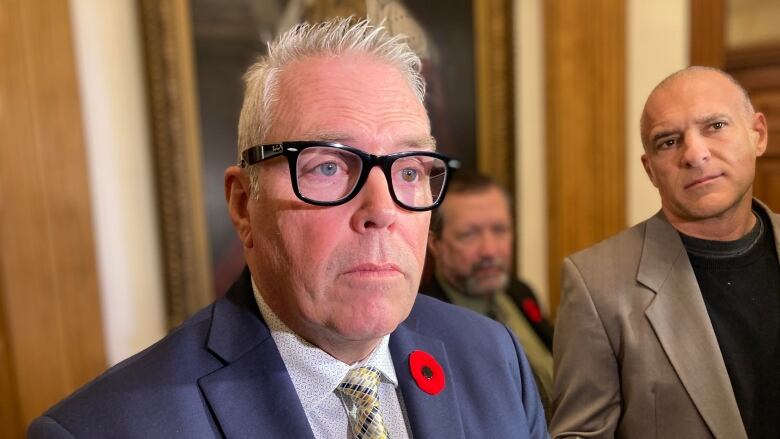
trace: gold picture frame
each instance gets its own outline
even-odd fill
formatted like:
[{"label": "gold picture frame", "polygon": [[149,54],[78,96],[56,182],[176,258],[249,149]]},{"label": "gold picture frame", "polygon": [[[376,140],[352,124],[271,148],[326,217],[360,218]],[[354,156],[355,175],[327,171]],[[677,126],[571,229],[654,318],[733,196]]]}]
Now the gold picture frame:
[{"label": "gold picture frame", "polygon": [[515,192],[515,177],[514,88],[513,75],[514,69],[512,20],[513,14],[511,0],[473,1],[474,19],[476,110],[477,142],[477,167],[479,171],[494,178],[511,192]]},{"label": "gold picture frame", "polygon": [[163,260],[164,290],[168,328],[173,328],[213,299],[213,292],[203,202],[200,151],[201,146],[197,112],[198,104],[196,93],[189,5],[188,0],[139,0],[138,5],[142,26],[154,164],[156,180],[160,241]]}]

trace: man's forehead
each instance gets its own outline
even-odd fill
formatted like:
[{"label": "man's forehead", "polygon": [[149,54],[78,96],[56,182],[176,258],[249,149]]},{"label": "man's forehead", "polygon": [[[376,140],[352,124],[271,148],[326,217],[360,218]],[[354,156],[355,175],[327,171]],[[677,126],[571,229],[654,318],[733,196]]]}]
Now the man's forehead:
[{"label": "man's forehead", "polygon": [[[398,150],[415,150],[436,151],[436,142],[433,136],[429,134],[422,134],[418,135],[410,134],[403,134],[395,138],[389,139],[391,144],[387,147]],[[360,149],[360,144],[354,144],[356,139],[354,134],[349,132],[323,129],[324,130],[313,130],[304,132],[302,135],[306,140],[332,142],[340,143],[355,147]]]},{"label": "man's forehead", "polygon": [[[441,208],[445,209],[445,215],[450,216],[456,220],[465,219],[475,219],[495,217],[498,212],[502,216],[510,216],[509,207],[507,200],[501,190],[495,187],[490,187],[483,191],[471,192],[462,192],[447,194],[444,202]],[[481,208],[474,208],[478,206]]]},{"label": "man's forehead", "polygon": [[456,234],[464,231],[476,229],[489,229],[498,226],[511,228],[511,217],[500,210],[495,209],[493,212],[469,212],[455,218],[445,218],[443,225],[443,229],[445,233],[449,230],[449,235]]},{"label": "man's forehead", "polygon": [[703,100],[707,103],[715,104],[720,101],[729,101],[737,106],[742,97],[739,88],[723,74],[715,71],[704,70],[700,71],[683,72],[661,83],[652,93],[648,100],[648,108],[658,104],[667,105],[677,103],[689,105],[688,99]]},{"label": "man's forehead", "polygon": [[358,55],[345,55],[339,58],[325,57],[300,60],[286,68],[279,78],[279,98],[275,104],[275,122],[270,135],[289,140],[290,135],[299,140],[320,140],[344,143],[359,148],[369,140],[393,150],[416,149],[433,150],[436,144],[430,134],[430,124],[424,108],[407,81],[397,67],[375,58]]},{"label": "man's forehead", "polygon": [[344,90],[361,90],[366,87],[371,91],[390,89],[395,93],[414,95],[414,91],[399,67],[374,55],[350,52],[339,55],[319,55],[303,57],[288,64],[277,74],[280,87],[289,95],[294,96],[304,89],[315,88],[318,93],[327,94]]},{"label": "man's forehead", "polygon": [[727,115],[732,116],[741,106],[741,95],[736,86],[723,76],[713,72],[695,72],[674,79],[655,90],[648,100],[645,111],[650,131],[657,129],[659,125],[675,124],[687,122],[696,122],[710,119],[715,115]]}]

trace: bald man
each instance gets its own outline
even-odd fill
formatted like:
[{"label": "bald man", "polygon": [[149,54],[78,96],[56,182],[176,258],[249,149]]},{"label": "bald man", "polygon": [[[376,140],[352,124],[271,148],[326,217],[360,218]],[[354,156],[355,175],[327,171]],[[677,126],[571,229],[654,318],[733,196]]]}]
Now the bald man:
[{"label": "bald man", "polygon": [[641,121],[641,134],[644,147],[643,164],[650,181],[659,191],[662,207],[655,216],[603,242],[571,256],[564,261],[562,301],[559,310],[554,341],[555,375],[551,431],[554,438],[780,438],[780,269],[776,236],[780,236],[780,218],[751,195],[757,159],[767,148],[767,123],[763,114],[755,112],[746,92],[730,75],[715,69],[693,66],[669,76],[652,91],[645,105]]}]

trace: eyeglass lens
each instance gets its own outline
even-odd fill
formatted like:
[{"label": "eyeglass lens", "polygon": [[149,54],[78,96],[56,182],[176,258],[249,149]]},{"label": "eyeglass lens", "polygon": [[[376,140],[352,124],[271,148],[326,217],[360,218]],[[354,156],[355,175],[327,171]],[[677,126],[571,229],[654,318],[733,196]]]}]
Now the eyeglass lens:
[{"label": "eyeglass lens", "polygon": [[[323,146],[306,148],[300,152],[296,163],[297,183],[300,194],[307,199],[320,202],[332,202],[340,200],[350,195],[355,188],[361,174],[363,162],[359,156],[349,151],[337,148]],[[391,176],[392,188],[398,201],[408,207],[423,208],[435,204],[441,194],[446,174],[446,165],[443,160],[423,155],[412,155],[399,158],[391,166]]]}]

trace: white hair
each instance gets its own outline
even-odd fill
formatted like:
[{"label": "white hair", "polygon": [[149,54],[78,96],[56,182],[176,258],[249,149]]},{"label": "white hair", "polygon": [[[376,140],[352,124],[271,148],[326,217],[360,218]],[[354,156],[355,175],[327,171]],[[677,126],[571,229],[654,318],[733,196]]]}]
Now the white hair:
[{"label": "white hair", "polygon": [[[239,160],[242,152],[247,148],[264,143],[264,139],[275,121],[274,107],[278,99],[279,76],[287,65],[307,57],[328,56],[337,56],[349,52],[370,55],[395,67],[402,73],[416,97],[423,103],[425,92],[425,83],[421,73],[421,59],[409,48],[403,35],[392,35],[381,24],[377,26],[370,24],[368,20],[355,21],[351,16],[347,18],[337,18],[314,24],[305,23],[297,25],[279,36],[276,40],[268,44],[268,54],[259,58],[248,70],[244,76],[245,86],[245,94],[238,127],[238,150]],[[257,181],[255,167],[250,167],[249,171],[253,193],[256,192]]]}]

